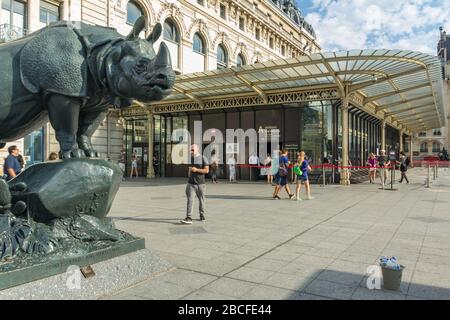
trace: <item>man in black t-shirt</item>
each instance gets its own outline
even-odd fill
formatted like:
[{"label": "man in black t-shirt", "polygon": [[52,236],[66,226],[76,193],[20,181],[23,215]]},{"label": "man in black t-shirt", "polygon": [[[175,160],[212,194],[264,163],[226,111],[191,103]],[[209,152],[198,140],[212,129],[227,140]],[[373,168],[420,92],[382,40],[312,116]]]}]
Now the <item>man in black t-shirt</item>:
[{"label": "man in black t-shirt", "polygon": [[191,147],[191,160],[188,173],[188,182],[186,188],[187,204],[187,208],[186,219],[179,221],[184,224],[192,224],[192,213],[194,197],[194,193],[196,195],[199,201],[199,206],[200,220],[205,222],[205,197],[204,199],[206,181],[205,180],[205,175],[209,173],[209,163],[207,158],[199,153],[199,148],[195,143]]}]

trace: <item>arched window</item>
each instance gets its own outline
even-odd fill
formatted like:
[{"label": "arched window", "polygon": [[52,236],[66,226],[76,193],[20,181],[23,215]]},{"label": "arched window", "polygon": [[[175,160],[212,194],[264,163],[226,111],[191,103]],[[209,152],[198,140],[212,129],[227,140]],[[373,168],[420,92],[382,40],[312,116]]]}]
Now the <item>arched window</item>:
[{"label": "arched window", "polygon": [[175,23],[172,19],[169,18],[164,21],[163,27],[163,38],[169,50],[172,62],[172,67],[179,68],[179,56],[181,55],[180,48],[180,33]]},{"label": "arched window", "polygon": [[429,143],[425,142],[421,144],[420,147],[420,152],[428,152],[428,144]]},{"label": "arched window", "polygon": [[205,54],[206,53],[205,50],[204,42],[201,36],[197,33],[194,34],[193,43],[193,51],[197,53]]},{"label": "arched window", "polygon": [[227,67],[228,62],[228,58],[227,53],[223,45],[221,44],[219,44],[217,50],[217,69],[222,69]]},{"label": "arched window", "polygon": [[172,20],[168,19],[164,22],[164,27],[163,36],[165,40],[168,40],[177,43],[181,42],[180,41],[179,33],[177,28],[175,24]]},{"label": "arched window", "polygon": [[245,59],[244,58],[242,54],[238,54],[237,58],[236,63],[238,67],[245,65],[246,65]]},{"label": "arched window", "polygon": [[129,1],[127,4],[127,24],[134,25],[134,24],[139,17],[144,15],[144,14],[141,8],[133,1]]},{"label": "arched window", "polygon": [[440,144],[439,142],[433,142],[432,148],[432,152],[439,152],[441,151]]}]

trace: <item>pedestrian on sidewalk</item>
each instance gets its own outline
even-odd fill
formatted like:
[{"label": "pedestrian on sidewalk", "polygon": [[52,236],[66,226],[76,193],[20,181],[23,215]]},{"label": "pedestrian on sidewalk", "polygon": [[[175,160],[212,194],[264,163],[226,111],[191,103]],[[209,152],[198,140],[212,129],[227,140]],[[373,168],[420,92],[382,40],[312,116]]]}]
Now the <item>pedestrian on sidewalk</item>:
[{"label": "pedestrian on sidewalk", "polygon": [[192,224],[192,214],[194,198],[194,194],[196,195],[199,201],[199,212],[201,221],[205,221],[205,185],[206,187],[205,175],[209,173],[209,165],[208,160],[204,155],[200,154],[198,145],[194,144],[191,147],[191,160],[190,165],[188,171],[188,182],[186,187],[187,205],[186,219],[179,221],[183,224]]},{"label": "pedestrian on sidewalk", "polygon": [[369,181],[372,185],[373,184],[375,183],[376,173],[377,160],[374,153],[370,153],[369,157],[367,161],[367,165],[369,166]]},{"label": "pedestrian on sidewalk", "polygon": [[227,161],[227,163],[229,171],[229,179],[230,183],[232,182],[236,182],[236,161],[234,157],[234,153],[233,155],[232,153]]},{"label": "pedestrian on sidewalk", "polygon": [[380,175],[381,185],[382,189],[384,189],[386,182],[388,178],[388,168],[390,165],[390,161],[386,155],[386,154],[385,150],[381,150],[377,160],[378,162],[378,166],[380,171]]},{"label": "pedestrian on sidewalk", "polygon": [[267,184],[268,184],[272,185],[273,183],[272,164],[272,159],[269,153],[267,156],[264,162],[263,163],[264,167],[265,167],[263,171],[267,176]]},{"label": "pedestrian on sidewalk", "polygon": [[138,163],[137,154],[134,152],[133,151],[131,158],[131,166],[130,179],[132,179],[133,175],[134,173],[137,179],[138,176]]},{"label": "pedestrian on sidewalk", "polygon": [[409,184],[409,181],[406,175],[408,164],[409,166],[409,160],[406,156],[403,151],[401,152],[400,153],[400,160],[399,162],[400,166],[401,178],[399,182],[402,183],[403,181],[403,179],[405,179],[407,184]]},{"label": "pedestrian on sidewalk", "polygon": [[311,190],[309,182],[308,173],[308,171],[311,171],[311,168],[308,162],[305,157],[305,152],[301,151],[298,155],[297,165],[299,168],[301,172],[301,174],[296,174],[297,178],[296,189],[296,195],[295,199],[299,201],[301,200],[300,195],[301,188],[301,184],[305,184],[306,193],[307,197],[306,198],[307,200],[311,200],[315,198],[311,196]]},{"label": "pedestrian on sidewalk", "polygon": [[218,171],[219,165],[219,159],[214,150],[212,153],[210,168],[211,168],[211,177],[213,185],[218,183],[217,178]]},{"label": "pedestrian on sidewalk", "polygon": [[9,154],[5,160],[4,164],[4,168],[3,171],[6,176],[5,180],[8,181],[13,179],[14,178],[21,172],[22,168],[17,158],[19,154],[20,151],[16,145],[13,145],[8,148],[8,152]]},{"label": "pedestrian on sidewalk", "polygon": [[282,199],[278,196],[278,194],[282,187],[284,187],[289,196],[290,200],[291,199],[295,196],[294,195],[290,190],[288,182],[288,173],[289,161],[287,155],[288,155],[288,151],[284,149],[283,149],[280,156],[279,161],[279,167],[278,172],[275,177],[276,183],[275,189],[273,194],[273,198],[278,200]]}]

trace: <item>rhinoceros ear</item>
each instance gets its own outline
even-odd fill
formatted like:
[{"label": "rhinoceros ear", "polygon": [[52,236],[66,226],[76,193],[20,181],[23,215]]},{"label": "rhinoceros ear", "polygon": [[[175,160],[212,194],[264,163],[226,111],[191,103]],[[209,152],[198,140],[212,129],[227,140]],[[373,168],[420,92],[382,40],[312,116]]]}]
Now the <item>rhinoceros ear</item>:
[{"label": "rhinoceros ear", "polygon": [[157,23],[153,28],[153,29],[151,33],[147,38],[147,41],[151,43],[152,45],[158,40],[160,36],[162,31],[162,27],[160,23]]},{"label": "rhinoceros ear", "polygon": [[136,21],[131,31],[128,35],[126,39],[127,40],[136,40],[139,36],[139,35],[145,27],[145,20],[144,16],[140,16]]}]

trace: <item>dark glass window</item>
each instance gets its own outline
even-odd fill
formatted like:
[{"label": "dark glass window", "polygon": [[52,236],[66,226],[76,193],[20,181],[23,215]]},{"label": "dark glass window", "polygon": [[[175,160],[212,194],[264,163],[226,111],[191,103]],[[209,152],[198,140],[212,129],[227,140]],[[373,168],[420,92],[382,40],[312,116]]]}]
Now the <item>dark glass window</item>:
[{"label": "dark glass window", "polygon": [[437,142],[433,142],[432,148],[432,152],[439,152],[441,151],[440,144]]},{"label": "dark glass window", "polygon": [[420,152],[428,152],[428,145],[425,141],[425,143],[422,143],[420,146]]},{"label": "dark glass window", "polygon": [[239,26],[240,30],[245,31],[245,19],[242,17],[240,17],[239,20]]},{"label": "dark glass window", "polygon": [[58,21],[60,17],[59,16],[59,6],[54,5],[44,1],[41,1],[40,6],[40,22],[49,25],[50,23]]},{"label": "dark glass window", "polygon": [[286,52],[285,47],[284,45],[282,46],[281,47],[281,53],[284,57],[285,56],[285,52],[286,54],[285,50]]},{"label": "dark glass window", "polygon": [[217,50],[217,69],[222,69],[227,67],[227,63],[228,59],[227,53],[223,45],[219,44]]},{"label": "dark glass window", "polygon": [[271,38],[269,40],[269,46],[272,50],[274,47],[274,40],[275,39]]},{"label": "dark glass window", "polygon": [[426,132],[420,132],[419,135],[419,137],[425,137],[426,136]]},{"label": "dark glass window", "polygon": [[238,54],[237,59],[237,65],[238,67],[242,66],[246,64],[245,61],[245,60],[242,54]]},{"label": "dark glass window", "polygon": [[178,43],[180,42],[179,34],[177,29],[174,23],[170,20],[166,20],[164,23],[164,27],[163,36],[165,40],[167,40]]},{"label": "dark glass window", "polygon": [[442,134],[441,135],[441,130],[439,129],[434,129],[433,131],[433,135],[436,136],[441,136]]},{"label": "dark glass window", "polygon": [[194,34],[193,43],[193,51],[197,53],[205,54],[205,48],[203,40],[201,36],[197,33]]},{"label": "dark glass window", "polygon": [[127,4],[127,23],[133,25],[139,17],[144,15],[143,12],[139,6],[132,1],[129,1]]},{"label": "dark glass window", "polygon": [[204,0],[197,0],[197,3],[201,5],[204,5]]},{"label": "dark glass window", "polygon": [[221,4],[220,5],[220,17],[224,19],[226,19],[226,9],[225,5]]},{"label": "dark glass window", "polygon": [[260,40],[260,29],[258,28],[256,28],[255,32],[255,36],[256,40]]}]

